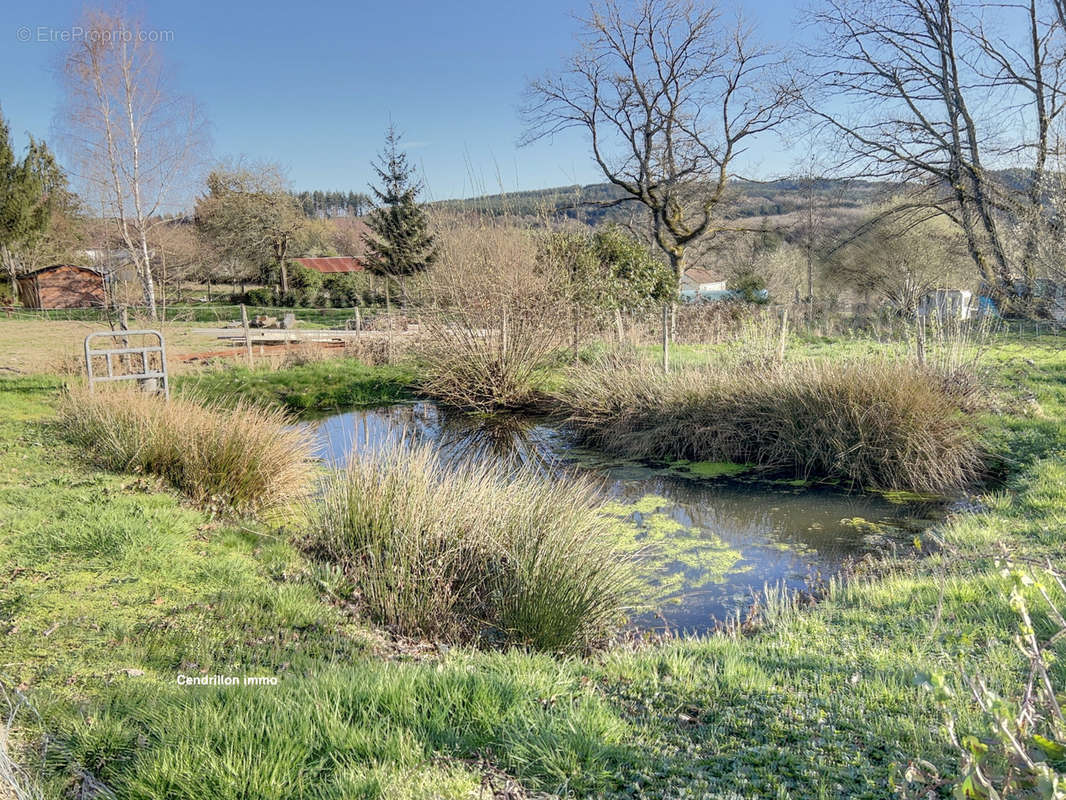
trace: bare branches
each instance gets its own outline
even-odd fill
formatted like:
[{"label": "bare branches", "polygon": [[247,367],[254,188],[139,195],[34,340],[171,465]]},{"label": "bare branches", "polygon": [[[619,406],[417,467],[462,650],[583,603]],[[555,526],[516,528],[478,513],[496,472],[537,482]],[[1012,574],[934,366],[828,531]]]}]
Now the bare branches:
[{"label": "bare branches", "polygon": [[[1023,217],[1042,207],[1042,186],[1052,147],[1050,132],[1062,112],[1066,79],[1062,19],[1047,16],[1036,0],[997,4],[964,0],[827,0],[811,17],[824,34],[820,47],[810,53],[821,97],[812,97],[808,109],[822,121],[823,129],[836,132],[842,145],[841,166],[861,174],[921,183],[941,199],[929,207],[940,209],[965,235],[968,251],[988,289],[1006,300],[1031,289],[1036,233],[1016,253],[1009,247],[1003,231],[1004,219]],[[992,170],[1019,165],[1029,172],[1024,190],[1006,185]]]},{"label": "bare branches", "polygon": [[169,89],[160,54],[148,36],[142,36],[139,21],[100,11],[88,11],[80,24],[86,35],[73,40],[63,62],[62,73],[66,98],[56,122],[83,189],[116,223],[120,237],[139,275],[145,307],[154,319],[156,312],[149,233],[176,201],[188,199],[197,176],[195,171],[206,140],[206,126],[197,105],[190,99]]},{"label": "bare branches", "polygon": [[585,41],[562,73],[533,82],[526,114],[529,129],[524,141],[531,142],[577,127],[589,136],[593,158],[610,182],[650,210],[654,239],[669,258],[680,279],[686,247],[717,230],[720,204],[724,200],[735,162],[752,139],[773,130],[792,117],[797,108],[798,88],[786,72],[783,58],[754,42],[750,29],[740,20],[732,27],[725,25],[717,9],[685,0],[644,0],[629,14],[617,0],[607,0],[584,19]]}]

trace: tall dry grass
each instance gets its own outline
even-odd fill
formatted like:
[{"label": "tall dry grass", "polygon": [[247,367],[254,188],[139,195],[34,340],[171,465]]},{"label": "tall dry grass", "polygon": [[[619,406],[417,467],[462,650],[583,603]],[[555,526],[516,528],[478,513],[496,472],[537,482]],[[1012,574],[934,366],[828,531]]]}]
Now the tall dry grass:
[{"label": "tall dry grass", "polygon": [[722,363],[665,374],[643,361],[605,361],[579,370],[555,398],[568,414],[569,425],[583,441],[604,449],[637,457],[741,462],[810,477],[836,479],[851,487],[943,492],[958,489],[972,482],[981,468],[982,456],[977,434],[957,400],[931,370],[904,359],[859,358],[850,360],[790,362],[771,370]]},{"label": "tall dry grass", "polygon": [[624,620],[625,610],[634,600],[636,588],[631,557],[617,550],[593,487],[579,481],[555,482],[541,477],[533,467],[516,469],[470,464],[446,468],[428,447],[406,448],[399,446],[366,459],[357,459],[328,478],[322,501],[309,505],[308,549],[317,556],[339,565],[351,579],[356,600],[373,620],[408,635],[419,635],[447,641],[521,645],[549,651],[581,651],[596,645]]},{"label": "tall dry grass", "polygon": [[90,393],[83,389],[70,389],[59,406],[59,427],[64,437],[80,446],[93,461],[109,469],[157,475],[199,504],[241,513],[263,512],[286,506],[307,493],[312,474],[310,434],[293,426],[284,411],[257,407],[244,402],[225,408],[186,397],[175,398],[168,402],[137,390]]}]

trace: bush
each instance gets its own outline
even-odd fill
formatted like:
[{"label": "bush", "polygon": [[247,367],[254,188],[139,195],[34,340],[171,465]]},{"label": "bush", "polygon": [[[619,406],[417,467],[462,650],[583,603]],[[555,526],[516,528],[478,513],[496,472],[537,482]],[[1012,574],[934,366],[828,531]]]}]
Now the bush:
[{"label": "bush", "polygon": [[251,306],[274,306],[277,302],[277,297],[273,289],[266,287],[259,287],[248,290],[245,294],[243,301],[239,301]]},{"label": "bush", "polygon": [[333,307],[348,307],[358,305],[362,301],[360,279],[353,273],[335,273],[324,276],[322,288],[328,294],[329,302]]},{"label": "bush", "polygon": [[427,322],[427,335],[421,341],[419,354],[424,366],[422,389],[424,393],[452,407],[485,412],[501,409],[523,409],[535,406],[541,399],[546,370],[561,341],[558,317],[543,310],[502,305],[496,308],[456,310],[452,315]]},{"label": "bush", "polygon": [[624,611],[636,592],[632,560],[613,547],[609,525],[599,513],[594,487],[581,482],[560,483],[545,480],[530,466],[510,472],[499,466],[466,465],[448,470],[427,446],[411,449],[397,447],[370,458],[356,459],[328,479],[322,503],[310,506],[309,550],[341,567],[355,585],[353,595],[371,618],[404,634],[456,641],[522,645],[549,651],[584,651],[605,638],[624,618]]},{"label": "bush", "polygon": [[109,469],[157,475],[198,503],[244,513],[264,511],[282,507],[304,495],[310,482],[312,445],[308,433],[293,426],[286,413],[239,403],[228,410],[184,397],[169,401],[137,391],[120,391],[91,394],[83,390],[70,390],[61,401],[58,421],[64,437],[85,449],[92,460]]},{"label": "bush", "polygon": [[837,479],[851,487],[941,492],[963,488],[975,478],[981,465],[981,454],[975,431],[961,412],[957,401],[928,370],[903,360],[867,359],[847,362],[808,362],[768,369],[763,366],[722,365],[665,374],[643,362],[624,364],[608,361],[576,371],[573,380],[555,397],[569,414],[569,425],[581,439],[595,446],[634,457],[751,463],[775,470],[789,470],[802,477]]}]

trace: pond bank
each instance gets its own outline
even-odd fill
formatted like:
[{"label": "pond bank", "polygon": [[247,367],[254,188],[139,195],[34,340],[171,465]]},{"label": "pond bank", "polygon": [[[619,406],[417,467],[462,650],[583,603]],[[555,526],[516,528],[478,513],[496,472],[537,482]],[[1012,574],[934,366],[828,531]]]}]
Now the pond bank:
[{"label": "pond bank", "polygon": [[[916,672],[947,670],[960,731],[973,730],[974,715],[953,666],[956,655],[1000,690],[1025,681],[1012,641],[1016,621],[991,555],[1000,541],[1020,557],[1062,559],[1066,495],[1066,355],[1056,340],[993,347],[991,361],[1008,397],[1003,414],[988,419],[989,439],[1009,470],[1004,488],[986,498],[984,511],[951,519],[935,532],[949,550],[922,560],[900,559],[878,580],[857,581],[808,610],[779,615],[751,636],[691,638],[639,649],[620,648],[587,660],[452,649],[421,662],[383,660],[376,633],[354,624],[320,597],[329,576],[312,573],[288,543],[255,524],[214,521],[143,478],[87,468],[49,432],[58,380],[0,380],[0,632],[4,642],[0,681],[19,688],[42,715],[19,714],[10,749],[51,797],[102,784],[124,798],[180,800],[307,797],[466,798],[505,773],[527,790],[582,796],[668,798],[690,795],[883,800],[903,765],[924,757],[950,776],[957,762],[929,696],[912,682]],[[178,687],[178,674],[275,674],[278,687]],[[36,759],[43,736],[49,738],[47,770]],[[1061,651],[1054,673],[1062,681],[1066,652]]]},{"label": "pond bank", "polygon": [[319,456],[329,463],[341,466],[355,459],[369,459],[395,446],[414,451],[429,445],[446,464],[473,463],[499,469],[530,464],[545,476],[566,481],[572,477],[593,481],[604,503],[605,535],[619,538],[625,550],[641,552],[639,571],[645,584],[646,606],[636,612],[634,623],[644,630],[702,633],[746,610],[766,585],[796,592],[824,582],[864,556],[908,544],[943,514],[947,503],[914,498],[891,502],[878,495],[855,494],[794,481],[773,481],[745,474],[743,465],[674,463],[660,466],[614,457],[576,446],[568,435],[549,420],[511,415],[488,419],[445,410],[428,401],[344,412],[308,423],[316,438]]}]

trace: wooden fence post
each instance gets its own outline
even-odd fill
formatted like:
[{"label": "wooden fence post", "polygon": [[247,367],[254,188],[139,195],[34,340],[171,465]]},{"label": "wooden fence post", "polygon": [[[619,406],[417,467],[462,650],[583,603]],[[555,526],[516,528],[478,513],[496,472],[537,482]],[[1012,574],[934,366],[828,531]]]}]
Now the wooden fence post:
[{"label": "wooden fence post", "polygon": [[783,365],[784,361],[787,339],[788,323],[788,306],[783,306],[782,311],[779,342],[778,355],[778,361],[779,365]]},{"label": "wooden fence post", "polygon": [[250,338],[250,327],[246,307],[243,303],[240,305],[241,313],[241,318],[245,341],[246,349],[246,354],[249,367],[253,367],[253,355],[252,344]]},{"label": "wooden fence post", "polygon": [[662,364],[664,372],[669,372],[669,348],[670,304],[664,303],[662,307]]}]

